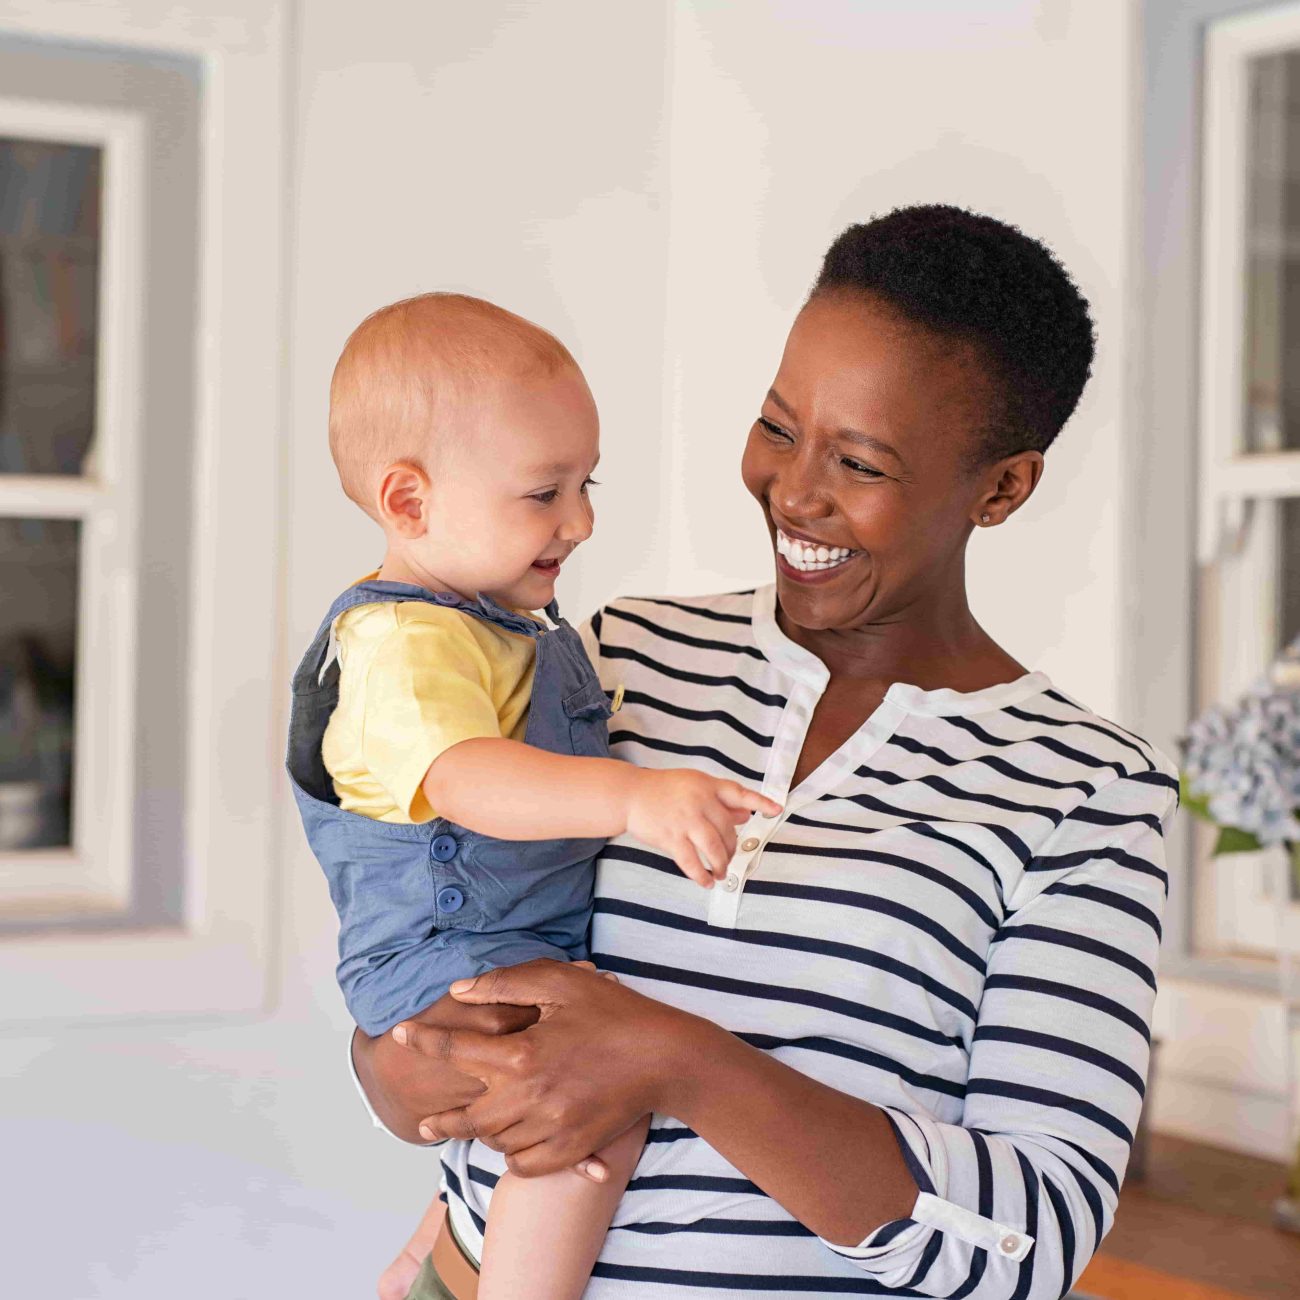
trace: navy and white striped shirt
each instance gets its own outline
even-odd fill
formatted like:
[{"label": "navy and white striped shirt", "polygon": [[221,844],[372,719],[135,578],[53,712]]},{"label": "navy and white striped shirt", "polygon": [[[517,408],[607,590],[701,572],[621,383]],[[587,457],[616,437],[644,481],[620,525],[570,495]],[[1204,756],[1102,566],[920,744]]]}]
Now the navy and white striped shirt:
[{"label": "navy and white striped shirt", "polygon": [[[689,766],[761,787],[785,812],[746,824],[726,884],[705,892],[628,835],[612,840],[599,862],[592,957],[634,989],[712,1020],[806,1074],[885,1108],[922,1191],[910,1219],[885,1225],[855,1249],[825,1244],[678,1121],[659,1115],[585,1294],[593,1300],[658,1296],[962,1295],[977,1300],[1061,1297],[1110,1227],[1143,1094],[1165,882],[1161,832],[1177,806],[1176,769],[1153,748],[1056,691],[1041,673],[971,694],[896,685],[857,733],[792,791],[789,783],[828,670],[778,629],[771,585],[756,592],[679,600],[620,599],[592,618],[587,642],[607,690],[626,689],[610,727],[615,755],[647,767]],[[442,1151],[449,1210],[460,1237],[476,1252],[503,1157],[478,1143],[450,1142]]]}]

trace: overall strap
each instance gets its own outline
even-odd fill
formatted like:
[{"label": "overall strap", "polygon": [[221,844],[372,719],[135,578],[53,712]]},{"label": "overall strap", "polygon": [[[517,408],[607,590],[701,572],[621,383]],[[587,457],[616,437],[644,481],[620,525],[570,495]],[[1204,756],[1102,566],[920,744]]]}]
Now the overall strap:
[{"label": "overall strap", "polygon": [[[544,634],[547,629],[539,624],[536,620],[502,606],[485,594],[480,593],[476,602],[462,601],[460,607],[466,612],[517,632],[536,637]],[[544,613],[558,626],[563,622],[559,614],[557,602],[553,599],[544,609]]]},{"label": "overall strap", "polygon": [[[515,632],[537,638],[547,631],[533,619],[502,606],[484,593],[470,601],[456,593],[444,591],[434,592],[416,585],[382,580],[368,580],[349,587],[334,600],[293,677],[294,694],[310,694],[320,688],[327,670],[336,657],[332,634],[333,625],[341,614],[359,605],[416,601],[454,609]],[[546,608],[546,613],[557,626],[564,624],[554,600]]]}]

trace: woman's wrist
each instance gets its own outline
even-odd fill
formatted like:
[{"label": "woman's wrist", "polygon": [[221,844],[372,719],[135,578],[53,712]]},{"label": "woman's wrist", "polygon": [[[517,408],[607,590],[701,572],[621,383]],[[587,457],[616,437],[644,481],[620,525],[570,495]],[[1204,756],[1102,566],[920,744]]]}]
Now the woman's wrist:
[{"label": "woman's wrist", "polygon": [[672,1008],[672,1019],[666,1026],[655,1055],[659,1065],[654,1099],[650,1109],[673,1118],[689,1126],[703,1096],[714,1086],[718,1067],[741,1041],[709,1019]]}]

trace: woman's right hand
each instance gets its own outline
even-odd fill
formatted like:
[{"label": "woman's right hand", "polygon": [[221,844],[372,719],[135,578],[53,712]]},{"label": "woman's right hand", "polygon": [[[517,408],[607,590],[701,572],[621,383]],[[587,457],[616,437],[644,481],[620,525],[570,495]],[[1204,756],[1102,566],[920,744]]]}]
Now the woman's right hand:
[{"label": "woman's right hand", "polygon": [[780,804],[731,780],[716,778],[692,769],[637,769],[628,800],[627,831],[638,839],[670,856],[684,875],[707,889],[725,874],[736,845],[736,827],[748,820],[754,811],[771,818],[781,814]]},{"label": "woman's right hand", "polygon": [[[419,1121],[431,1114],[465,1106],[485,1090],[483,1083],[433,1055],[409,1051],[388,1034],[372,1038],[359,1029],[354,1032],[352,1052],[358,1078],[377,1116],[392,1133],[408,1142],[425,1144],[418,1130]],[[467,1029],[490,1035],[514,1033],[536,1022],[538,1008],[501,1005],[474,1006],[458,1001],[447,994],[410,1020],[440,1031]]]}]

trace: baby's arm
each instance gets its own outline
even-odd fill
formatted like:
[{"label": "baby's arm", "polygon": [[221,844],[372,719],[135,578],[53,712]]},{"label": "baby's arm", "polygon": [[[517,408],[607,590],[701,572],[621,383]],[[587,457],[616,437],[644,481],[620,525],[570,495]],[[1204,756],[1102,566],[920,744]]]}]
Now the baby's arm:
[{"label": "baby's arm", "polygon": [[781,812],[778,804],[735,783],[688,769],[657,770],[640,768],[618,760],[557,755],[511,739],[482,737],[463,740],[438,755],[422,781],[425,798],[439,814],[472,830],[501,839],[528,840],[575,837],[606,838],[626,832],[672,856],[683,873],[705,886],[723,874],[735,848],[735,827],[756,811],[771,817]]},{"label": "baby's arm", "polygon": [[606,838],[626,830],[626,810],[636,782],[637,768],[617,760],[557,755],[515,740],[483,737],[464,740],[444,751],[431,765],[423,781],[424,794],[437,813],[480,833],[502,839],[525,840],[576,837]]}]

